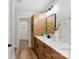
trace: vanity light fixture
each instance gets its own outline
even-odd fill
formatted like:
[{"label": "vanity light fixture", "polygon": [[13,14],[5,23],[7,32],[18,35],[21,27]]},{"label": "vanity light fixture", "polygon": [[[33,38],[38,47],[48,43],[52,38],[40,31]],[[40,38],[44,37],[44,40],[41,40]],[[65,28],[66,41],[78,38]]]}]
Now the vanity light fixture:
[{"label": "vanity light fixture", "polygon": [[51,8],[53,8],[53,5],[51,5]]},{"label": "vanity light fixture", "polygon": [[53,7],[53,5],[52,5],[44,12],[46,12],[50,11]]},{"label": "vanity light fixture", "polygon": [[48,10],[51,10],[51,8],[48,8]]}]

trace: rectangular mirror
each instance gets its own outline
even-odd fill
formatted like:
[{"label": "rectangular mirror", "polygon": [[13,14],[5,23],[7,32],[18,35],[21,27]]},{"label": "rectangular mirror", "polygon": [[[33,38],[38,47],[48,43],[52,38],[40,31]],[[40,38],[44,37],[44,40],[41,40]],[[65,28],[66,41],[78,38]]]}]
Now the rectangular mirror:
[{"label": "rectangular mirror", "polygon": [[54,14],[52,15],[47,17],[46,20],[46,33],[54,33],[54,32],[56,28],[56,14]]}]

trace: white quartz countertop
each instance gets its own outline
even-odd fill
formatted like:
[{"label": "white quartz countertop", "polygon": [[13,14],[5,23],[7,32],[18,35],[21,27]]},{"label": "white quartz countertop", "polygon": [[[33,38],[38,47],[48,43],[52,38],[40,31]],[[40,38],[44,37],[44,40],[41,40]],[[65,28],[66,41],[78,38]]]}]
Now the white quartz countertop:
[{"label": "white quartz countertop", "polygon": [[57,41],[52,38],[48,38],[44,36],[36,36],[36,38],[37,38],[46,44],[50,47],[54,49],[62,55],[66,57],[67,59],[71,59],[71,45],[68,44],[60,41]]}]

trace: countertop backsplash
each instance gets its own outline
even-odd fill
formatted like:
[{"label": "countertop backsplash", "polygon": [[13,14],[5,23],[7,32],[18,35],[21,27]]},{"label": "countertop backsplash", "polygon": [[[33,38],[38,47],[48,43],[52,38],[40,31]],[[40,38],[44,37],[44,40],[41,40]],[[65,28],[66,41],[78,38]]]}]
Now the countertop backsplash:
[{"label": "countertop backsplash", "polygon": [[59,21],[61,22],[58,22],[62,24],[61,25],[58,30],[59,34],[59,40],[65,42],[69,44],[71,44],[71,17],[67,17],[65,18]]}]

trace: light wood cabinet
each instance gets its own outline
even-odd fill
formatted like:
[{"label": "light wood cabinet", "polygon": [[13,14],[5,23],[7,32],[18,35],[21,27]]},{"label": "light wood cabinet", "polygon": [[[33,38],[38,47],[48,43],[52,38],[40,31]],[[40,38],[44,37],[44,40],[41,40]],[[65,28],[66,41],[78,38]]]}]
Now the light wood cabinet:
[{"label": "light wood cabinet", "polygon": [[[42,34],[46,33],[46,19],[44,15],[44,14],[39,13],[35,15],[34,14],[33,21],[33,29],[34,33],[32,34],[37,35],[44,35]],[[44,17],[41,17],[42,14]]]},{"label": "light wood cabinet", "polygon": [[31,19],[31,29],[32,35],[31,33],[32,43],[32,47],[34,51],[34,44],[35,46],[34,40],[34,36],[39,35],[44,35],[42,34],[46,33],[46,21],[45,17],[41,18],[38,18],[42,15],[44,14],[35,14],[37,15],[33,15]]},{"label": "light wood cabinet", "polygon": [[35,37],[34,36],[34,41],[35,45],[34,46],[34,50],[37,55],[39,59],[67,59],[67,58],[63,56],[53,49],[41,41]]}]

